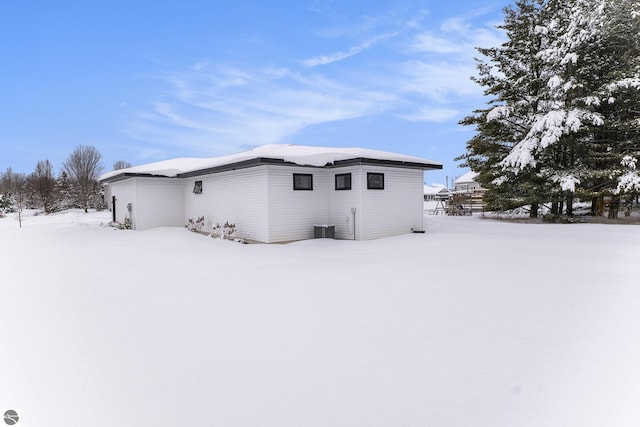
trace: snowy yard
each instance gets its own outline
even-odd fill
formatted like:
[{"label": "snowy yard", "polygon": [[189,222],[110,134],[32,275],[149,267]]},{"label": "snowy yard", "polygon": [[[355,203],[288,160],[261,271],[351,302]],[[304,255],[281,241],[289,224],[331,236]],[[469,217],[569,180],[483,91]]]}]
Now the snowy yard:
[{"label": "snowy yard", "polygon": [[640,289],[639,282],[640,227],[592,224],[561,225],[517,224],[467,217],[425,216],[427,233],[364,242],[313,240],[284,245],[245,245],[212,239],[176,227],[135,232],[99,226],[109,220],[109,213],[71,213],[26,218],[21,230],[14,218],[0,219],[0,331],[4,345],[0,355],[0,407],[19,409],[23,426],[556,426],[640,426]]}]

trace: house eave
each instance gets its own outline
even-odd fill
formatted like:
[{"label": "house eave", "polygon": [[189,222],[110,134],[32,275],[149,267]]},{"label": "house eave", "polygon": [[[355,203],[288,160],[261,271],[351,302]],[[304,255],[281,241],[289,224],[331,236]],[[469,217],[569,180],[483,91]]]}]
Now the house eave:
[{"label": "house eave", "polygon": [[305,165],[286,161],[282,159],[266,158],[258,158],[249,160],[203,169],[178,174],[177,177],[181,178],[185,178],[247,168],[263,165],[282,165],[303,167],[316,168],[335,168],[356,165],[375,165],[391,167],[396,167],[427,170],[433,170],[442,169],[442,165],[434,163],[424,163],[376,159],[360,158],[349,159],[336,161],[332,163],[328,163],[323,166],[317,166]]},{"label": "house eave", "polygon": [[170,179],[174,177],[170,177],[163,175],[154,174],[146,173],[122,173],[117,175],[116,175],[100,180],[99,182],[101,185],[108,184],[132,178],[140,177],[161,178]]},{"label": "house eave", "polygon": [[138,177],[167,178],[165,179],[178,178],[186,178],[254,167],[265,165],[282,165],[315,168],[327,168],[329,169],[357,165],[366,165],[404,168],[426,170],[435,170],[442,169],[443,165],[435,163],[427,163],[377,159],[367,158],[357,158],[340,160],[320,166],[303,165],[279,159],[261,157],[203,169],[180,173],[172,177],[147,173],[136,173],[126,172],[101,180],[100,184],[107,184],[120,181],[131,178]]},{"label": "house eave", "polygon": [[330,168],[357,165],[374,165],[392,167],[426,170],[438,170],[443,168],[443,164],[434,163],[410,162],[406,161],[388,160],[365,158],[356,158],[354,159],[350,159],[338,161],[326,166]]}]

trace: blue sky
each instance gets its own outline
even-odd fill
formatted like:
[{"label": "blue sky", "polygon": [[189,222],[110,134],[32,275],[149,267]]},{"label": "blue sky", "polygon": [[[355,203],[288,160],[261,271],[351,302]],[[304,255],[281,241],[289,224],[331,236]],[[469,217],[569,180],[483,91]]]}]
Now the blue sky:
[{"label": "blue sky", "polygon": [[0,6],[0,168],[29,173],[39,160],[49,159],[57,170],[77,145],[94,145],[102,154],[104,171],[110,171],[115,160],[125,160],[135,165],[175,157],[205,157],[229,154],[268,143],[374,148],[428,158],[444,163],[443,171],[425,173],[427,183],[442,183],[465,172],[452,159],[463,152],[474,131],[456,124],[461,118],[484,105],[481,88],[469,79],[475,72],[475,46],[490,47],[500,44],[505,36],[495,28],[508,1],[463,0],[459,1],[258,1],[126,1],[93,2],[63,1],[4,1]]}]

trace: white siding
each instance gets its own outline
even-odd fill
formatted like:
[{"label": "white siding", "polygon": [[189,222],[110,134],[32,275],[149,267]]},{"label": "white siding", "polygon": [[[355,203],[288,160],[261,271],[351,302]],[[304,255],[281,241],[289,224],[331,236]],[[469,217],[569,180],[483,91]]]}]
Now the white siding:
[{"label": "white siding", "polygon": [[[362,215],[358,215],[362,228],[362,235],[357,237],[365,240],[401,234],[408,233],[412,230],[423,230],[423,170],[383,167],[363,166],[361,174],[362,207],[361,211]],[[384,173],[384,190],[368,190],[366,180],[367,172]]]},{"label": "white siding", "polygon": [[105,204],[108,210],[112,212],[112,196],[111,185],[107,184],[108,185],[103,185],[104,194],[104,198]]},{"label": "white siding", "polygon": [[137,203],[136,178],[133,178],[116,182],[111,184],[111,194],[116,197],[116,222],[121,223],[122,224],[129,215],[127,208],[127,204],[131,203],[133,207],[131,215],[132,228],[137,230]]},{"label": "white siding", "polygon": [[[361,166],[343,167],[342,168],[330,169],[328,178],[330,201],[330,207],[329,220],[330,224],[335,225],[336,238],[345,239],[353,239],[354,235],[354,217],[352,213],[352,208],[356,208],[356,226],[359,230],[359,220],[358,218],[361,213],[360,199],[362,183],[361,174]],[[351,173],[352,186],[350,190],[335,190],[335,175],[342,174]],[[360,238],[357,233],[356,238]]]},{"label": "white siding", "polygon": [[[335,226],[336,238],[353,239],[353,221],[352,208],[356,208],[356,236],[358,240],[371,239],[423,230],[423,170],[361,165],[330,169],[295,166],[267,165],[182,179],[137,177],[110,184],[110,191],[116,198],[116,220],[122,224],[128,215],[127,204],[132,203],[132,227],[139,230],[162,226],[183,226],[189,218],[205,217],[205,231],[211,231],[213,224],[235,223],[238,230],[250,239],[268,243],[300,240],[313,238],[314,225],[326,224]],[[293,190],[293,173],[313,174],[313,191]],[[366,172],[384,173],[385,179],[385,190],[367,190]],[[352,190],[335,191],[335,174],[352,173]],[[194,181],[202,181],[202,194],[193,194]]]},{"label": "white siding", "polygon": [[[284,166],[268,166],[268,175],[269,207],[268,211],[269,225],[269,237],[268,242],[281,242],[314,238],[314,225],[324,225],[329,223],[329,176],[333,177],[327,169]],[[293,173],[313,174],[313,191],[293,190]]]},{"label": "white siding", "polygon": [[[185,202],[184,225],[189,218],[205,217],[205,231],[211,231],[213,225],[217,223],[223,224],[227,221],[236,225],[238,231],[246,234],[249,239],[268,243],[267,208],[267,173],[265,165],[257,167],[224,172],[188,178],[183,178],[183,195]],[[193,190],[195,181],[202,181],[202,194],[194,194]]]},{"label": "white siding", "polygon": [[173,178],[151,178],[141,177],[136,179],[137,181],[136,191],[137,195],[137,204],[132,207],[137,210],[137,229],[142,230],[156,227],[171,226],[180,226],[184,225],[184,200],[182,191],[183,187],[181,180]]},{"label": "white siding", "polygon": [[178,226],[183,225],[182,221],[184,214],[184,203],[182,193],[182,183],[179,179],[138,177],[112,183],[109,185],[111,194],[116,197],[116,221],[122,224],[129,213],[126,205],[131,204],[132,208],[131,215],[132,229],[143,230],[156,227],[167,226]]}]

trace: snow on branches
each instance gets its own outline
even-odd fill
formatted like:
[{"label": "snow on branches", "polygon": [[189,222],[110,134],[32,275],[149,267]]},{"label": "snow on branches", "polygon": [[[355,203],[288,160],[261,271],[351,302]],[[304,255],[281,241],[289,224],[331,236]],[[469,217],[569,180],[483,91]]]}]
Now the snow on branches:
[{"label": "snow on branches", "polygon": [[558,182],[560,186],[563,191],[575,192],[577,183],[580,184],[581,180],[572,175],[565,175],[563,176],[554,177],[553,181]]},{"label": "snow on branches", "polygon": [[629,158],[621,163],[622,156],[631,153],[640,160],[637,150],[640,138],[640,2],[635,0],[519,0],[506,8],[504,22],[500,25],[510,41],[499,46],[479,48],[485,59],[478,59],[478,77],[473,79],[484,88],[488,107],[465,118],[461,123],[476,126],[476,135],[467,142],[467,153],[460,157],[468,167],[479,173],[480,179],[487,187],[487,196],[497,207],[526,201],[533,206],[551,201],[561,206],[565,202],[567,212],[572,212],[574,193],[594,199],[620,191],[638,191],[638,172]]},{"label": "snow on branches", "polygon": [[514,168],[523,169],[528,166],[536,167],[537,161],[535,155],[538,151],[556,143],[560,140],[562,136],[577,132],[582,129],[585,124],[599,126],[603,124],[602,117],[598,114],[586,110],[574,108],[569,110],[552,110],[546,113],[536,115],[529,131],[523,140],[516,144],[508,155],[502,160],[501,165],[505,168],[509,167]]},{"label": "snow on branches", "polygon": [[636,167],[637,160],[634,156],[627,155],[622,159],[621,164],[627,171],[618,179],[618,185],[616,189],[616,193],[629,193],[636,192],[640,191],[640,175]]}]

